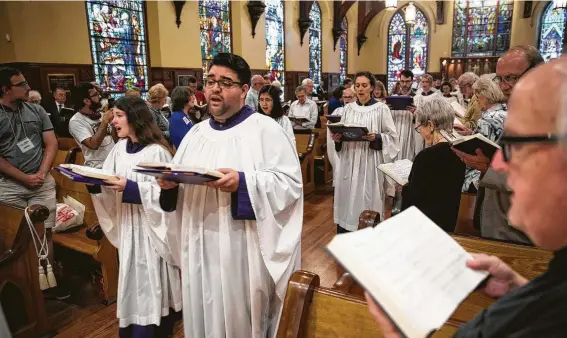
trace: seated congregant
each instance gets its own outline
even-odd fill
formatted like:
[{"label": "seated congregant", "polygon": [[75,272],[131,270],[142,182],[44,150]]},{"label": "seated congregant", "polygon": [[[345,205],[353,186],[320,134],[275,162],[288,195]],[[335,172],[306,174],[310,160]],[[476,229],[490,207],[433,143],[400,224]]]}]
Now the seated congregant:
[{"label": "seated congregant", "polygon": [[91,83],[81,83],[71,92],[75,107],[77,111],[69,122],[69,131],[72,136],[80,147],[84,156],[84,165],[97,168],[101,168],[108,155],[115,144],[115,140],[112,135],[112,128],[110,124],[113,118],[113,114],[111,110],[100,113],[101,104],[100,101],[100,94],[97,88]]},{"label": "seated congregant", "polygon": [[36,90],[31,90],[30,89],[28,102],[35,104],[41,104],[41,102],[42,98],[40,93]]},{"label": "seated congregant", "polygon": [[[293,126],[294,128],[298,127],[308,129],[313,129],[317,122],[318,112],[318,108],[316,103],[307,97],[307,92],[305,87],[300,86],[296,88],[295,93],[297,100],[291,103],[289,114],[289,118],[293,121]],[[298,117],[305,117],[309,120],[305,121],[302,121],[295,119],[296,115]]]},{"label": "seated congregant", "polygon": [[194,106],[196,99],[193,90],[188,86],[178,86],[173,90],[171,95],[172,103],[172,115],[169,121],[169,132],[170,138],[174,146],[178,148],[185,135],[197,122],[194,115],[189,113]]},{"label": "seated congregant", "polygon": [[282,105],[280,99],[281,91],[275,86],[270,85],[268,86],[264,86],[259,92],[259,98],[258,96],[259,103],[257,111],[274,119],[284,130],[293,142],[295,139],[292,123],[288,117],[283,114],[283,110]]},{"label": "seated congregant", "polygon": [[257,109],[258,105],[258,91],[264,87],[264,80],[262,76],[258,75],[254,75],[251,80],[251,84],[246,96],[245,103],[248,106],[254,109]]},{"label": "seated congregant", "polygon": [[460,122],[466,127],[470,129],[475,129],[478,121],[482,115],[482,111],[472,89],[473,84],[480,78],[473,72],[467,72],[459,77],[459,90],[462,95],[462,102],[459,102],[466,110],[465,116],[463,118],[459,118]]},{"label": "seated congregant", "polygon": [[125,92],[125,96],[128,97],[141,98],[141,92],[139,88],[135,87],[130,89],[129,89]]},{"label": "seated congregant", "polygon": [[334,111],[338,108],[343,106],[342,98],[343,92],[343,87],[337,87],[332,93],[332,95],[328,103],[328,115],[332,115]]},{"label": "seated congregant", "polygon": [[168,98],[169,92],[162,83],[152,86],[149,90],[147,96],[147,103],[150,110],[158,127],[167,139],[169,136],[169,123],[166,117],[162,113],[162,109],[166,104]]},{"label": "seated congregant", "polygon": [[450,145],[441,134],[441,130],[451,132],[453,128],[454,113],[450,105],[438,96],[432,100],[423,103],[415,112],[416,122],[416,130],[424,139],[427,147],[417,154],[409,178],[409,183],[402,189],[402,210],[406,209],[411,206],[416,206],[433,221],[447,232],[454,231],[457,219],[460,200],[461,189],[464,179],[465,165],[451,149]]},{"label": "seated congregant", "polygon": [[376,82],[376,86],[373,92],[373,97],[376,101],[384,103],[386,102],[385,99],[388,95],[387,91],[384,84],[381,81],[377,80]]}]

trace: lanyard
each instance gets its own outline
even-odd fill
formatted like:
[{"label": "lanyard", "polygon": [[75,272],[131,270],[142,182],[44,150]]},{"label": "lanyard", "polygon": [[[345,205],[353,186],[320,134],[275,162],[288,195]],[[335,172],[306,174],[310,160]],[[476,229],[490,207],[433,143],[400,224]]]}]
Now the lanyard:
[{"label": "lanyard", "polygon": [[[12,125],[12,121],[9,116],[7,111],[5,109],[3,104],[0,104],[0,105],[2,108],[2,110],[6,115],[9,122],[9,124],[16,140],[17,143],[17,136],[15,132],[15,127],[16,121],[14,121],[14,125]],[[19,120],[23,130],[25,138],[27,138],[27,135],[24,124],[21,117],[21,112],[18,106],[17,111],[16,111],[19,117]],[[16,115],[14,115],[14,120],[16,120]]]}]

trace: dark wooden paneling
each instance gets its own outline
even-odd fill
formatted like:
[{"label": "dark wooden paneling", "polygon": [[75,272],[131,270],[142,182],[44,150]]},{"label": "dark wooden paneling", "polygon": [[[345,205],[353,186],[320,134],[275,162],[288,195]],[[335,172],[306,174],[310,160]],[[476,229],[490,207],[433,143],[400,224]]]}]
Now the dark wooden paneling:
[{"label": "dark wooden paneling", "polygon": [[466,72],[470,71],[480,75],[490,73],[494,73],[496,70],[496,64],[499,58],[496,56],[491,56],[489,57],[471,57],[469,58],[461,57],[440,58],[440,70],[441,68],[440,77],[445,79],[454,78],[458,79],[459,76]]},{"label": "dark wooden paneling", "polygon": [[[327,98],[325,99],[329,99],[332,95],[332,92],[339,86],[343,84],[341,83],[340,82],[340,73],[322,73],[322,78],[324,82],[324,89],[327,93]],[[336,84],[333,85],[332,81],[333,77],[336,78]]]},{"label": "dark wooden paneling", "polygon": [[285,76],[285,84],[284,88],[285,94],[285,100],[295,100],[295,91],[296,87],[300,85],[302,80],[309,77],[309,72],[286,71]]},{"label": "dark wooden paneling", "polygon": [[202,68],[175,68],[155,67],[151,67],[150,71],[151,75],[151,86],[156,84],[161,83],[170,91],[178,85],[178,75],[191,75],[196,77],[198,83],[202,83],[203,73]]}]

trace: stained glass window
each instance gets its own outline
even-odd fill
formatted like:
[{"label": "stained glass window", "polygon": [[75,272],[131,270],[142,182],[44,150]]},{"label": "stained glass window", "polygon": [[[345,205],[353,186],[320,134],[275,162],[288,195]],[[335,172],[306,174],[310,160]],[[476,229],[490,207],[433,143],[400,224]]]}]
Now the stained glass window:
[{"label": "stained glass window", "polygon": [[230,12],[230,4],[229,0],[199,0],[199,10],[200,32],[201,51],[202,57],[203,76],[205,77],[213,58],[217,53],[231,52],[231,35]]},{"label": "stained glass window", "polygon": [[563,9],[555,9],[552,1],[546,8],[542,17],[541,23],[539,49],[541,54],[546,61],[559,57],[561,54],[562,45],[565,38],[565,24],[567,20],[567,10]]},{"label": "stained glass window", "polygon": [[454,9],[452,55],[456,57],[477,56],[499,56],[509,49],[511,32],[513,8],[513,0],[456,0]]},{"label": "stained glass window", "polygon": [[270,81],[279,80],[283,86],[285,77],[284,42],[284,0],[265,0],[266,8],[266,66],[270,76]]},{"label": "stained glass window", "polygon": [[89,31],[95,78],[104,91],[112,93],[123,92],[133,87],[137,87],[144,91],[148,89],[148,80],[147,49],[146,45],[144,5],[142,0],[132,1],[87,1],[87,12]]},{"label": "stained glass window", "polygon": [[348,24],[346,18],[344,18],[341,23],[341,28],[343,32],[340,36],[339,40],[340,56],[340,83],[342,84],[347,75],[347,68],[348,46]]},{"label": "stained glass window", "polygon": [[321,36],[321,10],[317,2],[315,1],[312,6],[308,17],[312,20],[309,30],[309,77],[313,80],[315,88],[318,88],[321,82],[322,72],[322,59]]},{"label": "stained glass window", "polygon": [[428,23],[424,14],[420,9],[416,7],[416,19],[414,24],[410,25],[406,24],[404,15],[405,7],[394,14],[390,23],[389,27],[387,69],[388,74],[388,90],[391,91],[396,82],[399,80],[400,74],[404,69],[410,69],[416,76],[426,73],[428,50]]}]

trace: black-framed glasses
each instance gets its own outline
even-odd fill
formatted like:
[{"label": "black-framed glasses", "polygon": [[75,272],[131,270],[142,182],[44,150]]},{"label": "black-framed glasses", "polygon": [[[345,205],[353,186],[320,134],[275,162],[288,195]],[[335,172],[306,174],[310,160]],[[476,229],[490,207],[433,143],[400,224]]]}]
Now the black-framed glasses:
[{"label": "black-framed glasses", "polygon": [[15,84],[12,84],[13,87],[18,87],[25,88],[29,85],[27,81],[23,81]]},{"label": "black-framed glasses", "polygon": [[504,161],[509,162],[511,158],[512,148],[514,145],[529,144],[547,143],[548,144],[557,143],[563,140],[567,140],[567,135],[560,135],[548,133],[547,135],[530,135],[520,136],[502,135],[498,142],[501,147]]},{"label": "black-framed glasses", "polygon": [[525,71],[518,75],[494,76],[496,77],[493,78],[493,82],[497,84],[504,83],[510,85],[514,84],[518,81],[520,77],[524,75],[531,68],[529,68],[525,70]]},{"label": "black-framed glasses", "polygon": [[414,128],[417,133],[420,133],[420,129],[422,128],[422,125],[419,125],[415,127]]},{"label": "black-framed glasses", "polygon": [[242,85],[242,83],[240,82],[234,81],[230,79],[221,79],[217,80],[210,78],[205,80],[205,83],[206,87],[210,88],[214,87],[214,85],[218,83],[219,87],[222,89],[229,89],[233,87],[235,85]]}]

